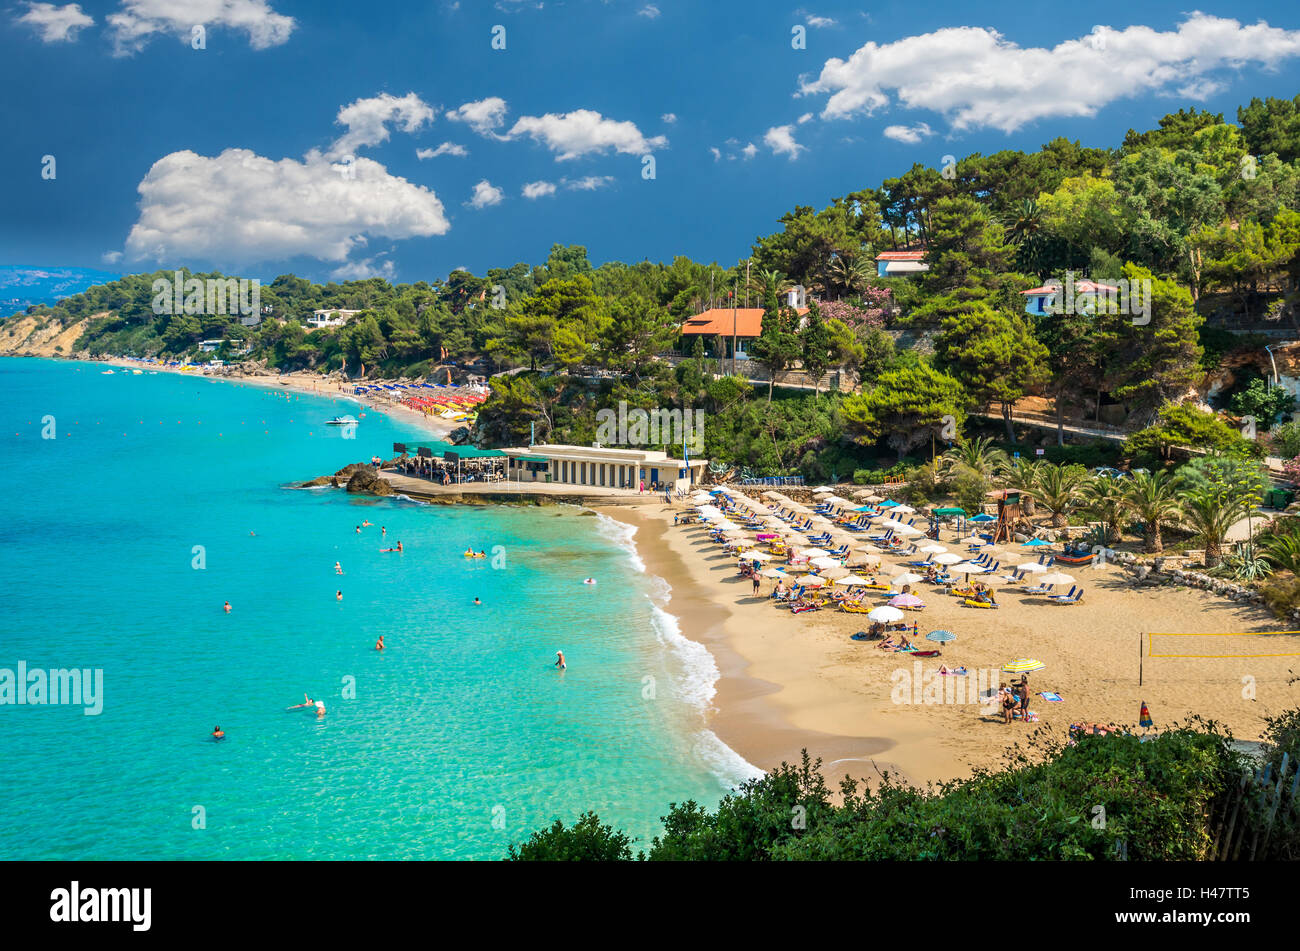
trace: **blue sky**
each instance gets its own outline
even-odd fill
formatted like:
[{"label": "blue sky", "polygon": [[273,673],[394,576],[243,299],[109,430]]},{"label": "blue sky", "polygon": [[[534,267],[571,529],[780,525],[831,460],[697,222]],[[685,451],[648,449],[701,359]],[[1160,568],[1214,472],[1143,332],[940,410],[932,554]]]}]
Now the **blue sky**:
[{"label": "blue sky", "polygon": [[[307,0],[102,0],[71,4],[18,2],[0,9],[1,114],[7,142],[0,154],[0,263],[85,266],[134,271],[183,265],[269,278],[287,271],[318,279],[378,274],[406,282],[544,258],[552,242],[585,244],[593,261],[667,260],[677,253],[730,265],[796,203],[821,207],[833,197],[901,173],[915,161],[938,167],[945,156],[1037,146],[1058,134],[1103,147],[1183,106],[1221,110],[1229,120],[1250,97],[1300,93],[1300,16],[1294,3],[1209,3],[1197,14],[1181,3],[1092,3],[1081,20],[1079,4],[938,2],[816,3],[615,0],[410,2]],[[192,48],[194,19],[203,20],[205,49]],[[55,157],[55,179],[40,176],[46,155]],[[504,27],[505,50],[491,46],[496,26]],[[646,155],[654,159],[654,179],[642,177]],[[803,27],[804,49],[795,48],[793,28]]]}]

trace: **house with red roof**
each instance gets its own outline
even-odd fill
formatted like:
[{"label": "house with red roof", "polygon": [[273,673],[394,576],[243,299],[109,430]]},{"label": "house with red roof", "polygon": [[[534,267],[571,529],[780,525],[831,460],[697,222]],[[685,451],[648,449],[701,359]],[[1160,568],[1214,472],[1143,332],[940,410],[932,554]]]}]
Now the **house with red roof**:
[{"label": "house with red roof", "polygon": [[921,261],[925,254],[925,249],[917,250],[886,251],[878,254],[875,259],[879,277],[891,277],[928,271],[930,266]]}]

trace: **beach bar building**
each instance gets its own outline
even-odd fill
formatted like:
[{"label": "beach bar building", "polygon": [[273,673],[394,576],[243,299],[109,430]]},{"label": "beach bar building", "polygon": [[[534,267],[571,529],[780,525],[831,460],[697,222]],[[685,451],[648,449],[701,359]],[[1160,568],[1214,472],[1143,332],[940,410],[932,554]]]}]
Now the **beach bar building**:
[{"label": "beach bar building", "polygon": [[708,460],[692,458],[688,461],[671,458],[663,451],[542,444],[528,447],[506,448],[508,479],[513,482],[536,482],[567,485],[638,489],[643,481],[648,491],[653,486],[687,490],[699,483]]}]

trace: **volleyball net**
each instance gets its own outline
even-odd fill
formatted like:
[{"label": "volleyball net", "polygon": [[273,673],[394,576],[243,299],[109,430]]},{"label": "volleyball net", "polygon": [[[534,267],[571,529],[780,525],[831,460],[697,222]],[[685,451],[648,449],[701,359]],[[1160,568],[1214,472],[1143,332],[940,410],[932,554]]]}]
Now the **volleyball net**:
[{"label": "volleyball net", "polygon": [[1279,657],[1300,657],[1300,631],[1213,633],[1182,633],[1148,632],[1146,656],[1152,658],[1212,658],[1237,659]]}]

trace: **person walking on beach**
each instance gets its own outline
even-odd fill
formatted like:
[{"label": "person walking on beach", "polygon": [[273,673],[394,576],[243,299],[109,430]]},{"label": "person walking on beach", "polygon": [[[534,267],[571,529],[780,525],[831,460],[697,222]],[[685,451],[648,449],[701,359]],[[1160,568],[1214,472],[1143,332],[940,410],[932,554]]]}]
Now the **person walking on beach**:
[{"label": "person walking on beach", "polygon": [[567,666],[563,652],[556,650],[557,658],[555,665],[558,669],[563,670],[567,669]]},{"label": "person walking on beach", "polygon": [[753,596],[758,597],[760,590],[760,576],[756,571],[753,575]]}]

